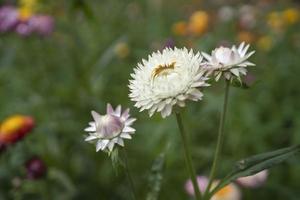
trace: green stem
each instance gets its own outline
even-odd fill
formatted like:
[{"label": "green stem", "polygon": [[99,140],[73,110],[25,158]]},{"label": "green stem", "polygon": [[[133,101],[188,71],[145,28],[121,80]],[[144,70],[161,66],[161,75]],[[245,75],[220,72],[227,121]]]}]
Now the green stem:
[{"label": "green stem", "polygon": [[225,91],[224,101],[223,106],[223,110],[221,114],[221,117],[219,127],[218,135],[217,144],[214,156],[213,164],[211,170],[210,176],[209,178],[209,182],[204,195],[204,199],[209,199],[209,193],[213,182],[215,177],[218,166],[218,164],[220,157],[221,150],[223,145],[224,135],[224,129],[226,114],[227,110],[228,98],[229,94],[230,82],[229,80],[226,80]]},{"label": "green stem", "polygon": [[195,192],[195,196],[197,200],[201,200],[202,198],[196,178],[195,172],[194,168],[192,164],[192,160],[188,144],[188,136],[185,131],[183,125],[181,117],[182,116],[178,113],[176,113],[176,116],[178,127],[180,131],[182,141],[184,149],[185,160],[186,164],[190,177],[192,181],[193,187]]},{"label": "green stem", "polygon": [[130,172],[129,167],[128,161],[127,152],[125,148],[123,148],[124,152],[124,166],[125,172],[127,176],[129,183],[130,186],[132,191],[132,196],[133,200],[137,200],[136,192],[134,182]]}]

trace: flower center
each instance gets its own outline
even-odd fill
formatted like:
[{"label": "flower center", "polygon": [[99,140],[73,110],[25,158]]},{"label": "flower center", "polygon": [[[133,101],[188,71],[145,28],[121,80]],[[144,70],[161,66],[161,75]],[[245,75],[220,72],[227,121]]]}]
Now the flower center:
[{"label": "flower center", "polygon": [[221,63],[223,64],[227,64],[231,62],[232,60],[232,55],[233,53],[231,49],[224,47],[220,47],[220,48],[216,50],[215,55],[216,59]]},{"label": "flower center", "polygon": [[159,66],[155,67],[152,73],[152,79],[153,79],[158,76],[166,76],[168,75],[174,70],[176,62],[172,62],[171,64],[157,65]]},{"label": "flower center", "polygon": [[110,139],[116,137],[121,133],[124,126],[124,125],[120,119],[120,118],[113,115],[106,114],[108,115],[103,116],[101,120],[101,124],[99,124],[98,128],[100,133],[103,138]]}]

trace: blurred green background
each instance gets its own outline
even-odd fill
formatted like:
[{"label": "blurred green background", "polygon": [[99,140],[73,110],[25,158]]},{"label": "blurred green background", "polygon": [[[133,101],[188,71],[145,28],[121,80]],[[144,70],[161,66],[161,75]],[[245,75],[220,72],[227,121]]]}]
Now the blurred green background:
[{"label": "blurred green background", "polygon": [[[131,199],[129,184],[122,169],[114,170],[111,161],[104,152],[96,153],[94,146],[84,142],[84,129],[91,118],[90,111],[95,110],[102,114],[108,101],[114,106],[121,104],[125,107],[130,107],[132,115],[138,119],[134,126],[137,131],[132,140],[126,142],[130,167],[138,193],[138,199],[154,200],[156,195],[161,200],[190,199],[183,187],[188,176],[185,166],[179,135],[174,115],[164,120],[157,114],[150,119],[145,111],[140,114],[128,97],[128,81],[135,65],[153,51],[160,50],[171,43],[179,47],[185,46],[200,51],[209,52],[218,45],[237,44],[244,40],[251,44],[251,49],[257,52],[250,60],[257,65],[250,68],[250,80],[255,79],[248,89],[233,87],[230,92],[229,109],[226,127],[226,138],[222,161],[222,168],[217,177],[221,177],[232,167],[232,162],[251,155],[300,143],[300,56],[299,1],[278,1],[266,0],[246,1],[230,0],[138,0],[40,0],[37,12],[53,16],[55,20],[55,28],[52,34],[44,37],[33,35],[24,37],[12,32],[0,34],[0,120],[15,114],[25,114],[34,117],[36,121],[36,128],[23,140],[10,147],[0,155],[0,199],[47,199],[51,200],[84,199],[116,200]],[[222,105],[224,82],[220,81],[206,90],[203,101],[196,103],[189,103],[184,113],[184,122],[190,134],[191,147],[194,164],[198,175],[208,175],[215,147],[220,109]],[[266,185],[257,189],[242,189],[244,200],[263,199],[278,200],[287,199],[296,200],[300,198],[300,160],[298,156],[271,170]],[[37,155],[47,164],[48,172],[46,176],[38,180],[23,179],[26,175],[24,164],[33,155]],[[2,1],[1,4],[19,6],[19,1]],[[191,18],[198,10],[198,16]],[[164,159],[158,156],[164,153]],[[17,178],[20,184],[15,184]]]}]

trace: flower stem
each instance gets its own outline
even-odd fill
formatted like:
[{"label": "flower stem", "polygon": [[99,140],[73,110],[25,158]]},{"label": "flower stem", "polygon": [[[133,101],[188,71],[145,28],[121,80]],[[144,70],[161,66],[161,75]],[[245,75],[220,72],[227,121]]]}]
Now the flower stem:
[{"label": "flower stem", "polygon": [[185,160],[186,164],[190,177],[192,181],[193,187],[195,192],[195,196],[197,200],[201,200],[202,197],[200,191],[199,192],[199,187],[196,178],[195,171],[193,166],[189,148],[188,143],[188,136],[185,131],[183,125],[181,115],[178,113],[176,113],[176,116],[178,127],[180,131],[182,141],[184,149]]},{"label": "flower stem", "polygon": [[124,152],[124,166],[125,172],[127,176],[129,183],[130,186],[132,191],[132,196],[133,200],[137,200],[137,198],[134,182],[130,172],[129,167],[128,161],[127,152],[125,148],[123,148]]},{"label": "flower stem", "polygon": [[220,121],[218,135],[217,144],[214,156],[213,164],[211,170],[208,186],[207,187],[204,195],[204,199],[209,199],[209,195],[208,195],[217,171],[219,159],[220,159],[220,155],[223,144],[224,136],[224,129],[226,114],[227,110],[228,98],[229,94],[230,82],[229,80],[226,80],[225,91],[223,107],[223,111],[221,112],[221,116]]}]

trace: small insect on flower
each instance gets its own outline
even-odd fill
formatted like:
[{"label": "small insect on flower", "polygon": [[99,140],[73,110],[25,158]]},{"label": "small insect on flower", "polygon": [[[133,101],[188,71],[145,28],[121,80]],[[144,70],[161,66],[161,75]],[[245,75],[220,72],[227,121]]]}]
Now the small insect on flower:
[{"label": "small insect on flower", "polygon": [[89,133],[89,136],[85,138],[85,141],[97,141],[96,146],[96,151],[102,150],[103,151],[108,150],[108,152],[112,152],[113,149],[116,143],[117,144],[124,147],[124,143],[123,139],[132,139],[131,135],[135,133],[135,129],[130,126],[137,120],[134,118],[130,118],[129,109],[126,109],[123,113],[120,105],[114,110],[110,104],[107,104],[107,111],[105,115],[101,115],[94,111],[91,112],[91,113],[94,120],[88,124],[91,125],[84,130]]},{"label": "small insect on flower", "polygon": [[205,58],[207,60],[205,69],[206,68],[209,75],[212,74],[215,76],[215,80],[218,81],[222,75],[228,80],[232,80],[232,78],[237,77],[240,81],[240,75],[246,75],[247,71],[246,67],[250,66],[254,66],[256,64],[250,63],[252,62],[247,61],[249,57],[255,53],[255,51],[250,51],[252,52],[247,53],[248,50],[250,45],[249,44],[245,46],[244,42],[240,44],[238,48],[237,49],[235,45],[231,48],[224,47],[222,46],[212,51],[211,56],[206,53],[202,52],[202,54]]},{"label": "small insect on flower", "polygon": [[203,87],[210,85],[205,82],[208,78],[204,76],[205,70],[201,68],[202,62],[202,57],[200,53],[194,54],[192,50],[188,51],[186,48],[182,49],[175,48],[174,49],[166,48],[162,52],[158,51],[149,56],[148,60],[144,60],[134,69],[134,73],[130,76],[134,79],[131,80],[129,85],[130,91],[129,97],[135,102],[135,106],[141,110],[139,111],[148,110],[150,117],[156,112],[160,112],[163,118],[171,114],[173,106],[177,105],[181,107],[185,107],[185,101],[190,100],[197,101],[202,99],[203,93],[199,90]]}]

